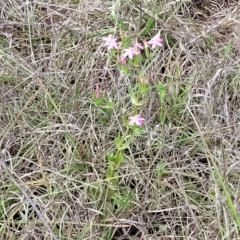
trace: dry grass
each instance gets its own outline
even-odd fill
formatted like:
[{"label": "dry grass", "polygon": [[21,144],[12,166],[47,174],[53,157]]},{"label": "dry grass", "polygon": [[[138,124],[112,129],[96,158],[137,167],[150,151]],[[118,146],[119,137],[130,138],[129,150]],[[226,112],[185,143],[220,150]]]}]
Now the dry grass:
[{"label": "dry grass", "polygon": [[[43,239],[101,239],[105,240],[156,239],[240,239],[237,217],[233,215],[230,199],[236,212],[240,214],[239,188],[240,164],[240,107],[239,60],[240,4],[235,0],[221,1],[168,1],[164,0],[138,1],[73,1],[28,1],[8,0],[0,2],[0,125],[1,167],[0,239],[18,240]],[[124,74],[110,61],[101,41],[101,36],[119,30],[118,23],[127,25],[127,34],[133,38],[139,35],[150,18],[154,19],[152,28],[144,34],[148,37],[161,28],[165,44],[156,56],[144,66],[151,74],[151,86],[148,103],[142,109],[147,121],[144,133],[137,137],[126,152],[124,161],[118,170],[119,182],[117,189],[112,190],[105,179],[107,164],[106,155],[114,149],[114,139],[124,128],[122,116],[127,117],[132,108],[126,88],[135,80]],[[114,109],[107,111],[98,108],[93,101],[94,86],[97,82],[114,104]],[[160,103],[154,85],[160,81],[166,86],[167,95],[164,103]],[[162,124],[159,116],[162,109],[165,115]]]}]

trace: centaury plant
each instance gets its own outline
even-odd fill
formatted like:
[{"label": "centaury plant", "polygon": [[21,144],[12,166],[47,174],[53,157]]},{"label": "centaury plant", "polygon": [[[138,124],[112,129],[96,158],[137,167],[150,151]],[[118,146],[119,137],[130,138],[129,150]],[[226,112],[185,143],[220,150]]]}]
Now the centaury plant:
[{"label": "centaury plant", "polygon": [[[154,50],[155,48],[163,46],[163,41],[160,35],[160,31],[148,41],[145,38],[141,43],[137,39],[133,41],[128,37],[121,30],[120,35],[120,42],[116,37],[111,34],[106,37],[103,37],[104,45],[107,49],[109,53],[110,59],[118,64],[119,70],[123,72],[127,77],[135,76],[135,82],[128,90],[129,95],[132,105],[132,112],[128,115],[129,122],[125,121],[126,130],[123,134],[118,133],[118,135],[115,141],[115,151],[107,154],[108,167],[106,173],[106,178],[112,188],[114,188],[114,184],[117,184],[118,176],[117,171],[119,167],[124,159],[125,150],[127,149],[134,140],[135,137],[141,133],[147,120],[140,114],[141,108],[147,100],[147,93],[150,87],[149,82],[149,74],[143,71],[140,64],[150,60],[154,56],[150,52],[150,50]],[[95,97],[100,108],[104,100],[100,96],[98,84],[95,91]]]}]

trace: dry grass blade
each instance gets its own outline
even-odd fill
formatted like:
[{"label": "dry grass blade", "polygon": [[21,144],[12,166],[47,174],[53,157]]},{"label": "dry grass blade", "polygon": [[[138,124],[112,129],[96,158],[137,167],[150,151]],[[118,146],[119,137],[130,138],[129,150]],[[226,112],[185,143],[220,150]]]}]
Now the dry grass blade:
[{"label": "dry grass blade", "polygon": [[51,226],[50,225],[47,220],[39,210],[34,202],[31,198],[27,193],[23,186],[24,186],[24,183],[19,182],[19,179],[15,177],[14,178],[14,173],[10,172],[5,162],[6,161],[10,161],[10,159],[4,159],[6,158],[10,158],[9,153],[8,154],[3,150],[1,153],[0,161],[0,165],[3,170],[7,173],[9,177],[20,190],[26,199],[36,212],[39,218],[50,234],[53,239],[55,240],[59,240],[57,236],[54,233]]}]

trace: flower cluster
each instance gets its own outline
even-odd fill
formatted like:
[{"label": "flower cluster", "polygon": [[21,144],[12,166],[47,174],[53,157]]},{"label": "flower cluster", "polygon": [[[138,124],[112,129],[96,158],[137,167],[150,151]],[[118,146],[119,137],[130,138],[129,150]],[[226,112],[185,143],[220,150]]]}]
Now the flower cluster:
[{"label": "flower cluster", "polygon": [[[134,56],[137,55],[141,54],[141,50],[143,50],[145,46],[145,48],[151,47],[149,48],[153,49],[156,48],[158,46],[163,46],[163,41],[160,35],[160,30],[157,34],[148,41],[144,41],[143,44],[138,42],[136,42],[130,47],[122,50],[125,52],[120,56],[118,56],[118,61],[122,63],[122,64],[126,64],[126,58],[133,59]],[[121,45],[121,43],[111,34],[106,37],[104,37],[101,39],[105,42],[104,46],[106,46],[108,50],[108,51],[112,49],[119,49]]]},{"label": "flower cluster", "polygon": [[[154,49],[158,46],[160,47],[163,46],[163,41],[160,34],[160,31],[148,41],[143,40],[143,43],[136,42],[129,47],[124,49],[121,49],[122,43],[120,42],[111,34],[106,37],[101,38],[104,42],[104,46],[106,46],[109,52],[111,49],[115,49],[122,53],[121,55],[117,55],[117,61],[121,63],[122,65],[126,65],[127,63],[127,59],[128,59],[132,60],[136,55],[140,55],[142,50],[145,49],[145,50],[149,48]],[[137,115],[129,117],[129,124],[132,125],[142,126],[145,122],[145,118],[142,118],[138,113]],[[99,93],[99,88],[96,88],[96,97]],[[143,83],[144,81],[141,76],[140,78],[139,76],[139,81]],[[148,76],[145,81],[146,84],[148,81]]]}]

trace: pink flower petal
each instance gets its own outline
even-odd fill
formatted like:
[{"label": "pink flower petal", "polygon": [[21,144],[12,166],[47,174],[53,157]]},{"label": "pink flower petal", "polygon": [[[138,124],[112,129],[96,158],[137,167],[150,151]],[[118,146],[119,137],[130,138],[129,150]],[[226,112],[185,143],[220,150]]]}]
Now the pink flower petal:
[{"label": "pink flower petal", "polygon": [[145,123],[145,119],[141,117],[140,116],[138,113],[137,115],[130,117],[129,118],[130,122],[128,123],[131,125],[136,124],[137,126],[141,126]]},{"label": "pink flower petal", "polygon": [[136,42],[133,46],[134,48],[139,50],[140,48],[142,50],[143,49],[143,45],[140,43]]},{"label": "pink flower petal", "polygon": [[107,46],[108,50],[112,49],[113,48],[118,49],[119,47],[119,43],[115,37],[111,34],[106,37],[103,37],[102,40],[105,41],[105,44],[103,45]]},{"label": "pink flower petal", "polygon": [[121,56],[117,56],[117,61],[120,62],[124,65],[126,65],[126,61],[125,57]]},{"label": "pink flower petal", "polygon": [[124,52],[123,57],[128,57],[129,59],[133,59],[133,56],[136,55],[140,54],[138,50],[137,50],[133,47],[131,47],[127,49],[124,49],[125,54]]},{"label": "pink flower petal", "polygon": [[150,45],[151,45],[152,50],[153,49],[157,46],[163,46],[163,41],[160,37],[160,31],[153,37],[151,37],[153,38],[149,40],[151,41],[146,42]]}]

